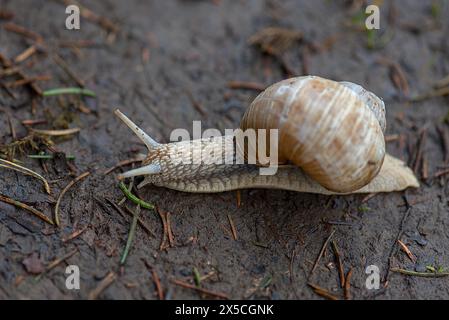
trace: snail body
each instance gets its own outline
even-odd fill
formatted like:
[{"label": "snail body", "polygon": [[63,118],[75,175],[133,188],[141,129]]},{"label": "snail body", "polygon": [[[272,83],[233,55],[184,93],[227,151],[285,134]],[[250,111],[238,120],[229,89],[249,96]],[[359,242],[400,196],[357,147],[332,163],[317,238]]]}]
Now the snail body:
[{"label": "snail body", "polygon": [[[402,190],[408,187],[418,187],[419,183],[411,170],[398,159],[386,154],[385,149],[384,131],[386,126],[384,105],[382,100],[360,86],[349,82],[338,82],[318,77],[309,76],[287,79],[270,86],[257,97],[244,114],[240,126],[242,130],[253,129],[278,129],[278,150],[276,156],[280,164],[275,175],[263,175],[259,173],[260,164],[239,164],[222,160],[227,159],[235,159],[239,152],[255,151],[257,146],[238,146],[234,150],[235,137],[231,135],[163,144],[158,144],[117,109],[116,115],[130,127],[147,146],[149,150],[148,156],[144,159],[142,167],[123,173],[120,178],[144,175],[145,178],[139,187],[150,184],[188,192],[199,192],[206,193],[248,188],[268,188],[326,194],[386,192]],[[211,155],[207,164],[200,160],[205,152]],[[181,155],[191,161],[180,161]]]}]

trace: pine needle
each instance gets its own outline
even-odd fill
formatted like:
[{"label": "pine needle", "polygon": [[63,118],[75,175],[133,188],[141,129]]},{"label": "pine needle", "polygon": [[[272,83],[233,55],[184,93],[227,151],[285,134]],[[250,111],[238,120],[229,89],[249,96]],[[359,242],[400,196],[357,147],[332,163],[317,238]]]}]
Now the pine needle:
[{"label": "pine needle", "polygon": [[25,204],[21,202],[2,195],[0,195],[0,201],[10,204],[30,212],[39,218],[48,223],[52,225],[54,225],[54,223],[51,219],[46,216],[41,212],[32,207]]},{"label": "pine needle", "polygon": [[125,262],[127,257],[133,241],[135,234],[136,228],[140,213],[140,207],[138,204],[137,207],[134,213],[132,222],[128,236],[127,242],[123,253],[120,262],[122,266]]},{"label": "pine needle", "polygon": [[86,95],[84,96],[96,97],[96,93],[91,90],[82,88],[73,87],[70,87],[66,88],[57,88],[44,91],[42,94],[44,97],[60,95],[71,94]]},{"label": "pine needle", "polygon": [[29,175],[34,177],[42,181],[44,185],[45,189],[48,194],[51,194],[51,190],[49,185],[47,181],[44,177],[32,170],[12,162],[8,161],[9,160],[0,159],[0,167],[2,167],[20,172],[26,175]]},{"label": "pine needle", "polygon": [[58,227],[60,225],[59,214],[59,209],[61,201],[65,193],[76,183],[91,174],[89,173],[91,172],[86,172],[77,177],[68,184],[62,191],[57,200],[55,208],[55,222]]},{"label": "pine needle", "polygon": [[122,181],[121,183],[120,181],[119,186],[120,188],[126,197],[137,205],[139,205],[143,208],[151,210],[154,209],[154,205],[151,204],[144,201],[140,199],[129,191]]}]

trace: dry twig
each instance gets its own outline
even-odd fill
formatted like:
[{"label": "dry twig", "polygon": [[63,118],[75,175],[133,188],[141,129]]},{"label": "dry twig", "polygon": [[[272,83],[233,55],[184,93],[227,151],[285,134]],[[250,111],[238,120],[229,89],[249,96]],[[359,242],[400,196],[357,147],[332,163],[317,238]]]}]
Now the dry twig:
[{"label": "dry twig", "polygon": [[63,189],[58,198],[56,203],[55,210],[55,222],[58,227],[60,225],[59,214],[59,209],[61,201],[66,192],[75,184],[79,181],[90,175],[90,172],[86,172],[77,177],[73,180]]},{"label": "dry twig", "polygon": [[203,288],[201,288],[179,280],[172,280],[173,283],[182,287],[195,290],[201,293],[218,298],[223,299],[229,299],[227,295],[223,293],[214,292]]},{"label": "dry twig", "polygon": [[23,209],[30,212],[42,220],[52,225],[54,224],[52,220],[46,216],[41,212],[37,210],[36,209],[16,200],[10,198],[3,195],[0,195],[0,201],[10,204]]}]

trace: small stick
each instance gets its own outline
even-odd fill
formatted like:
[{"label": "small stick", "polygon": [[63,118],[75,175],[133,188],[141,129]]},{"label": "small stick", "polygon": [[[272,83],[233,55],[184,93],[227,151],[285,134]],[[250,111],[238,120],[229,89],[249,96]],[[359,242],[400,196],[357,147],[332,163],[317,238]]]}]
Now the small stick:
[{"label": "small stick", "polygon": [[206,112],[201,104],[195,99],[193,95],[190,91],[187,90],[185,91],[192,105],[195,109],[197,111],[203,116],[207,116],[207,112]]},{"label": "small stick", "polygon": [[310,61],[310,46],[305,46],[301,51],[300,56],[301,54],[302,66],[302,74],[307,75],[305,74],[310,74],[310,67],[309,69]]},{"label": "small stick", "polygon": [[231,238],[232,236],[232,232],[222,224],[220,224],[220,226],[226,234],[230,236]]},{"label": "small stick", "polygon": [[397,241],[401,247],[404,252],[405,252],[412,262],[416,263],[417,259],[416,257],[410,250],[402,241],[398,239]]},{"label": "small stick", "polygon": [[401,134],[398,143],[398,149],[400,150],[401,154],[400,159],[404,161],[405,158],[404,155],[406,153],[405,151],[405,147],[407,143],[407,136],[403,134]]},{"label": "small stick", "polygon": [[65,243],[78,237],[79,236],[89,228],[89,224],[86,225],[86,226],[81,229],[75,231],[66,237],[63,237],[62,240]]},{"label": "small stick", "polygon": [[32,176],[42,181],[45,189],[48,194],[51,194],[51,190],[49,185],[46,179],[42,176],[36,172],[32,170],[12,162],[0,158],[0,167],[2,167],[20,172],[24,174]]},{"label": "small stick", "polygon": [[[35,82],[31,81],[32,82],[27,83],[30,88],[39,96],[42,96],[43,94],[42,90],[41,89]],[[20,70],[16,73],[23,79],[28,79],[29,77],[21,71]]]},{"label": "small stick", "polygon": [[443,127],[439,125],[437,125],[436,128],[438,133],[440,137],[441,142],[444,156],[444,162],[447,164],[449,160],[449,136],[446,129]]},{"label": "small stick", "polygon": [[140,162],[144,159],[139,158],[135,158],[133,159],[129,159],[121,161],[119,163],[112,167],[108,169],[104,172],[104,175],[108,175],[109,174],[115,170],[123,166],[124,166],[138,162]]},{"label": "small stick", "polygon": [[163,226],[163,232],[162,239],[159,250],[163,250],[166,249],[167,245],[166,244],[166,240],[168,236],[168,229],[165,215],[158,207],[156,211],[157,211],[161,219]]},{"label": "small stick", "polygon": [[337,263],[338,270],[339,272],[340,281],[340,285],[343,289],[344,288],[345,282],[345,276],[342,263],[341,260],[340,254],[337,246],[334,240],[332,240],[331,244],[334,252]]},{"label": "small stick", "polygon": [[89,300],[93,300],[97,299],[100,294],[116,280],[117,276],[115,273],[111,271],[106,276],[100,283],[97,287],[88,294],[88,298]]},{"label": "small stick", "polygon": [[199,292],[207,295],[216,297],[222,299],[229,299],[229,298],[226,294],[222,293],[219,293],[207,290],[208,289],[201,288],[179,280],[173,279],[175,280],[172,280],[173,283],[182,287],[195,290]]},{"label": "small stick", "polygon": [[20,69],[19,67],[6,67],[5,69],[1,70],[0,71],[0,77],[10,76],[17,73]]},{"label": "small stick", "polygon": [[8,121],[10,129],[11,135],[13,139],[13,140],[17,140],[17,137],[15,129],[10,115],[8,113],[7,118],[8,116]]},{"label": "small stick", "polygon": [[418,102],[430,98],[442,96],[449,95],[449,86],[447,87],[440,88],[438,89],[434,89],[426,93],[415,96],[410,99],[411,102]]},{"label": "small stick", "polygon": [[0,87],[4,89],[10,97],[14,99],[15,100],[17,100],[17,95],[7,87],[4,83],[0,81]]},{"label": "small stick", "polygon": [[346,301],[351,299],[350,287],[351,288],[350,282],[351,280],[353,269],[352,267],[351,267],[346,276],[346,278],[344,288],[344,293]]},{"label": "small stick", "polygon": [[14,18],[14,13],[10,11],[4,9],[0,9],[0,19],[9,20],[13,18]]},{"label": "small stick", "polygon": [[49,263],[45,270],[44,269],[43,273],[47,273],[48,272],[57,266],[64,261],[68,259],[74,255],[78,252],[79,252],[78,248],[75,249],[64,256],[56,259]]},{"label": "small stick", "polygon": [[30,126],[39,124],[43,124],[47,123],[47,120],[43,119],[31,119],[27,120],[23,120],[22,123],[25,126]]},{"label": "small stick", "polygon": [[238,236],[237,238],[237,232],[233,221],[231,215],[228,214],[227,216],[228,218],[232,233],[234,240],[237,240]]},{"label": "small stick", "polygon": [[241,194],[240,190],[238,190],[236,191],[237,203],[237,207],[240,207],[241,205]]},{"label": "small stick", "polygon": [[[294,260],[297,254],[298,245],[296,243],[293,249],[290,258],[289,269],[290,279],[290,283],[293,283],[294,277],[293,264],[294,266]],[[258,244],[253,243],[256,245]]]},{"label": "small stick", "polygon": [[140,206],[138,205],[133,215],[133,218],[128,236],[127,242],[122,256],[120,262],[121,265],[124,265],[134,238],[138,220],[140,213]]},{"label": "small stick", "polygon": [[104,44],[96,42],[92,40],[72,40],[70,41],[63,41],[59,42],[59,46],[62,47],[69,47],[84,48],[100,46],[104,46],[102,45]]},{"label": "small stick", "polygon": [[59,130],[43,130],[30,128],[31,131],[37,134],[40,134],[50,136],[62,136],[69,135],[77,133],[82,129],[78,128],[74,128]]},{"label": "small stick", "polygon": [[31,112],[34,116],[36,114],[37,106],[37,99],[33,98],[32,97],[31,104]]},{"label": "small stick", "polygon": [[32,45],[29,47],[17,56],[16,57],[14,60],[15,63],[20,63],[24,61],[34,54],[37,50],[35,45]]},{"label": "small stick", "polygon": [[164,296],[162,288],[159,277],[154,269],[155,268],[152,268],[151,273],[152,273],[152,277],[155,285],[159,300],[164,300]]},{"label": "small stick", "polygon": [[174,247],[174,239],[171,226],[171,213],[167,211],[165,214],[167,226],[168,237],[169,241],[170,247]]},{"label": "small stick", "polygon": [[[139,215],[138,219],[138,223],[148,234],[154,238],[156,238],[156,236],[152,230],[146,224]],[[134,214],[129,208],[125,207],[125,212],[133,217]],[[117,210],[120,209],[118,206],[109,199],[106,200],[111,203]]]},{"label": "small stick", "polygon": [[385,142],[390,142],[394,141],[399,140],[400,136],[399,134],[391,134],[393,135],[389,135],[385,136]]},{"label": "small stick", "polygon": [[11,83],[5,83],[4,85],[9,88],[13,88],[31,84],[32,83],[36,81],[46,81],[51,80],[51,76],[47,75],[40,75],[38,76],[30,77],[15,81]]},{"label": "small stick", "polygon": [[311,283],[307,283],[314,291],[317,294],[327,299],[332,300],[339,300],[338,297],[337,297],[333,295],[327,290],[317,285]]},{"label": "small stick", "polygon": [[427,180],[428,178],[428,161],[426,156],[424,155],[423,157],[421,171],[421,175],[423,180]]},{"label": "small stick", "polygon": [[119,182],[119,186],[122,191],[126,197],[137,205],[139,205],[143,208],[151,210],[154,209],[154,205],[151,204],[144,201],[140,199],[129,191],[126,187],[123,182]]},{"label": "small stick", "polygon": [[154,283],[157,291],[158,297],[160,300],[164,300],[164,296],[160,280],[156,271],[144,258],[140,259],[142,260],[147,268],[151,271],[153,280]]},{"label": "small stick", "polygon": [[201,282],[206,280],[217,274],[216,271],[212,271],[207,274],[202,276],[201,276],[199,280],[201,281]]},{"label": "small stick", "polygon": [[389,281],[389,276],[390,274],[393,257],[397,252],[396,246],[397,240],[400,240],[401,236],[402,236],[404,227],[407,219],[410,215],[411,209],[412,211],[412,207],[410,204],[406,195],[405,194],[404,199],[407,208],[403,215],[403,216],[400,223],[398,232],[396,237],[396,241],[394,241],[392,246],[390,250],[388,261],[388,267],[384,276],[384,287],[385,289],[388,285]]},{"label": "small stick", "polygon": [[146,47],[142,49],[141,56],[142,61],[144,64],[148,63],[148,62],[150,59],[150,50]]},{"label": "small stick", "polygon": [[38,34],[23,27],[12,22],[9,22],[3,25],[3,26],[5,30],[16,33],[23,36],[31,39],[37,42],[43,42],[43,37]]},{"label": "small stick", "polygon": [[[34,155],[27,155],[28,158],[33,159],[47,160],[54,159],[54,155],[50,154],[38,154]],[[75,160],[75,156],[71,155],[65,155],[65,159],[70,160]]]},{"label": "small stick", "polygon": [[[108,198],[104,198],[124,217],[125,217],[125,212],[131,215],[132,217],[134,214],[134,213],[126,207],[125,208],[126,210],[124,211],[115,203],[110,199]],[[141,218],[142,217],[138,217],[138,222],[141,227],[151,236],[155,238],[156,238],[156,236],[153,231],[149,228]]]},{"label": "small stick", "polygon": [[60,95],[71,94],[86,95],[84,96],[96,97],[96,93],[91,90],[82,88],[72,87],[69,87],[65,88],[57,88],[44,91],[42,94],[44,97]]},{"label": "small stick", "polygon": [[58,55],[56,55],[58,54],[54,55],[53,59],[67,74],[68,75],[81,87],[84,87],[85,85],[84,81],[79,78],[70,68],[68,64]]},{"label": "small stick", "polygon": [[117,211],[120,215],[122,218],[126,219],[126,216],[123,210],[119,207],[111,200],[107,198],[103,198],[103,200],[96,196],[94,196],[94,198],[99,205],[106,211],[109,212],[109,207],[107,207],[104,200],[108,201]]},{"label": "small stick", "polygon": [[449,276],[449,272],[417,272],[410,270],[403,269],[397,268],[391,268],[390,270],[393,272],[395,272],[411,276],[427,277],[432,278],[437,278]]},{"label": "small stick", "polygon": [[446,175],[447,174],[449,174],[449,169],[445,169],[443,170],[437,171],[434,175],[435,178]]},{"label": "small stick", "polygon": [[396,62],[386,58],[380,58],[377,62],[390,68],[390,78],[396,88],[401,91],[404,95],[408,95],[409,89],[408,81],[407,80],[405,74],[402,69],[399,63]]},{"label": "small stick", "polygon": [[334,225],[347,226],[354,226],[354,223],[350,222],[343,221],[327,220],[323,219],[323,222],[330,225]]},{"label": "small stick", "polygon": [[90,175],[90,172],[86,172],[77,177],[73,180],[63,189],[58,198],[56,203],[54,215],[55,215],[55,222],[58,227],[60,226],[59,213],[59,209],[61,201],[66,192],[75,184],[79,181],[86,177]]},{"label": "small stick", "polygon": [[449,75],[448,75],[443,78],[437,81],[434,86],[438,88],[440,87],[444,87],[449,86]]},{"label": "small stick", "polygon": [[326,240],[323,244],[323,245],[315,262],[310,273],[309,277],[312,275],[316,268],[328,244],[335,232],[335,228],[330,234]]},{"label": "small stick", "polygon": [[398,207],[407,206],[413,206],[417,204],[425,202],[433,197],[431,196],[427,196],[429,197],[419,198],[418,199],[416,198],[408,201],[410,202],[398,205]]},{"label": "small stick", "polygon": [[228,83],[228,87],[231,89],[244,89],[258,91],[263,91],[268,86],[258,83],[254,82],[236,81],[229,81]]},{"label": "small stick", "polygon": [[362,201],[360,202],[365,203],[377,195],[379,193],[371,193],[367,195],[362,199]]},{"label": "small stick", "polygon": [[4,67],[9,68],[13,66],[11,65],[13,65],[11,61],[2,54],[0,52],[0,62]]},{"label": "small stick", "polygon": [[50,224],[50,225],[54,225],[54,222],[49,218],[39,211],[34,208],[23,203],[0,194],[0,201],[10,204],[23,209],[30,212],[42,220]]},{"label": "small stick", "polygon": [[424,143],[425,143],[427,131],[427,128],[425,128],[421,130],[420,136],[417,148],[416,156],[413,168],[413,172],[414,170],[415,174],[418,170],[419,166],[421,162],[422,156],[422,151]]}]

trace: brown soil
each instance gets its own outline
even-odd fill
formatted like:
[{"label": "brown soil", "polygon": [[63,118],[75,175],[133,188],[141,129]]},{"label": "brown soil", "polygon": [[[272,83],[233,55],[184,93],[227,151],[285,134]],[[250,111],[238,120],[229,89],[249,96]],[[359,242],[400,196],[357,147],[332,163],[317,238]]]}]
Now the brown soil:
[{"label": "brown soil", "polygon": [[[27,159],[26,154],[37,152],[29,149],[15,157],[52,181],[52,197],[47,196],[38,180],[0,168],[0,193],[33,206],[51,216],[56,197],[74,177],[88,171],[92,174],[68,190],[61,203],[61,228],[53,228],[25,211],[0,201],[0,298],[85,299],[112,270],[118,277],[97,297],[105,299],[158,299],[152,268],[159,277],[164,297],[168,299],[193,299],[207,297],[173,283],[174,278],[193,284],[194,268],[203,276],[202,286],[212,291],[224,293],[231,298],[320,299],[306,283],[311,282],[339,297],[343,296],[332,247],[328,247],[311,276],[311,270],[324,242],[334,229],[333,239],[339,248],[345,274],[352,266],[351,294],[354,299],[449,299],[448,278],[419,278],[386,271],[390,266],[425,272],[427,266],[449,267],[449,207],[445,177],[431,178],[444,164],[444,153],[437,125],[449,131],[443,120],[448,112],[448,100],[442,96],[411,104],[406,98],[429,90],[435,81],[449,74],[449,9],[445,1],[387,1],[381,8],[381,30],[376,33],[375,49],[367,48],[368,33],[357,29],[357,10],[350,7],[349,2],[311,1],[83,1],[93,12],[114,22],[118,32],[114,37],[101,25],[82,18],[80,31],[65,30],[65,6],[58,1],[0,0],[0,9],[14,13],[12,20],[0,20],[0,53],[11,60],[35,42],[9,30],[4,25],[12,22],[41,35],[45,41],[41,51],[18,64],[26,75],[50,75],[52,80],[36,82],[43,89],[79,85],[52,59],[56,52],[99,98],[57,97],[37,98],[27,85],[11,89],[15,99],[0,87],[0,105],[7,113],[0,113],[0,145],[12,142],[7,114],[11,117],[17,136],[22,138],[28,133],[21,120],[46,118],[51,122],[34,127],[42,129],[81,128],[80,133],[69,139],[54,139],[58,150],[76,156],[74,173],[62,159],[46,160],[47,173],[39,160]],[[257,91],[228,89],[228,81],[251,81],[266,85],[305,72],[333,79],[360,83],[385,99],[387,107],[388,134],[402,134],[406,143],[397,140],[388,143],[388,152],[413,164],[422,127],[428,128],[421,152],[428,165],[429,176],[418,190],[378,195],[363,203],[364,195],[334,197],[270,190],[242,190],[240,207],[235,192],[216,194],[188,194],[151,186],[140,191],[140,197],[170,213],[174,245],[160,251],[163,228],[159,214],[143,209],[142,218],[156,236],[152,237],[139,226],[125,266],[118,265],[131,224],[131,216],[121,216],[104,198],[117,202],[123,197],[114,174],[104,175],[106,169],[145,150],[132,133],[114,117],[113,111],[117,106],[160,142],[167,142],[173,128],[192,128],[192,120],[201,120],[204,128],[234,128]],[[247,39],[267,26],[279,26],[303,32],[303,38],[285,50],[282,62],[249,45]],[[80,267],[81,290],[66,290],[64,269],[69,263]],[[383,281],[379,290],[365,289],[366,267],[373,264],[379,267]],[[76,249],[77,253],[36,280],[31,272]],[[395,241],[399,238],[418,259],[414,264]],[[64,42],[89,39],[92,43],[85,47],[66,47]],[[88,225],[87,229],[75,239],[63,242],[64,238]],[[87,114],[80,111],[80,101],[93,112]],[[233,237],[228,216],[233,219],[237,241]],[[31,113],[31,99],[37,99],[36,114]],[[3,84],[20,78],[0,78]],[[411,206],[407,212],[406,198]]]}]

